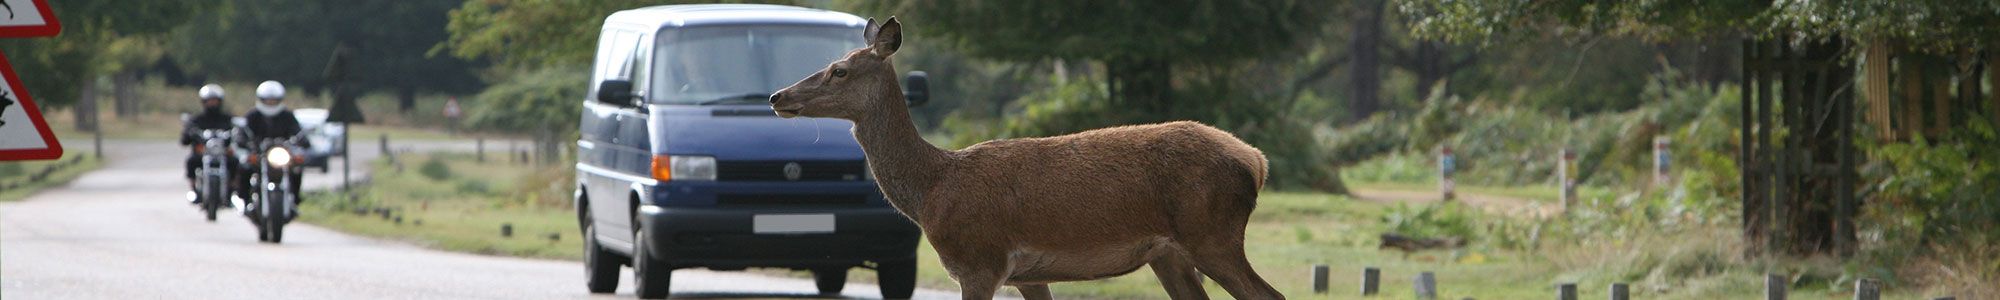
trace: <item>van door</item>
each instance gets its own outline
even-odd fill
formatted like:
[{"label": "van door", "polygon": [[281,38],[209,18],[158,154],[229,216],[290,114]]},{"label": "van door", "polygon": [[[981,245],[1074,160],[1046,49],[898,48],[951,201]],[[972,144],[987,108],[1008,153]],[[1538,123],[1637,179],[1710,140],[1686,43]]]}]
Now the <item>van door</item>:
[{"label": "van door", "polygon": [[630,247],[632,227],[631,220],[634,210],[627,198],[633,183],[650,177],[649,172],[633,172],[647,168],[631,168],[629,156],[632,151],[629,146],[621,145],[620,133],[637,111],[625,104],[605,103],[596,98],[600,83],[606,80],[632,80],[632,58],[641,44],[642,34],[635,30],[607,28],[602,33],[598,52],[583,111],[578,154],[579,181],[584,182],[590,201],[589,207],[601,236],[609,238],[614,249],[625,249]]}]

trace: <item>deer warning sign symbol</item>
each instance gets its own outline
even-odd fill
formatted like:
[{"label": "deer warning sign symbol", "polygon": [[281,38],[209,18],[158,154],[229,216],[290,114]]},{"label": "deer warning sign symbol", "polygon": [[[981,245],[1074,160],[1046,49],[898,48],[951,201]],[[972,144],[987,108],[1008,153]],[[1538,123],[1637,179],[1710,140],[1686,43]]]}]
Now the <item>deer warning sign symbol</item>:
[{"label": "deer warning sign symbol", "polygon": [[[53,159],[61,156],[63,149],[42,117],[41,112],[25,88],[4,54],[0,54],[0,87],[0,161]],[[20,38],[53,36],[60,32],[60,25],[45,0],[0,0],[0,10],[5,10],[6,14],[0,18],[0,38]]]}]

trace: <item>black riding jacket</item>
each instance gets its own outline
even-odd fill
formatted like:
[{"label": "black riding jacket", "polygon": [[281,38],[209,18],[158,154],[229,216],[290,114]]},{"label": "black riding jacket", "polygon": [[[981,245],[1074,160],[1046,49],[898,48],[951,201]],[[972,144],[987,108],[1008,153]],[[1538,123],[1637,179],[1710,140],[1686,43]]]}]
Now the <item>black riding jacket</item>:
[{"label": "black riding jacket", "polygon": [[[302,128],[290,109],[282,110],[274,116],[267,116],[253,109],[244,116],[247,129],[250,133],[252,141],[260,140],[268,138],[289,138],[300,135]],[[300,138],[297,143],[299,147],[309,147],[309,141]]]},{"label": "black riding jacket", "polygon": [[220,110],[207,111],[195,116],[186,124],[181,137],[180,144],[184,146],[188,146],[201,141],[199,134],[201,130],[216,129],[220,129],[225,130],[230,129],[234,126],[231,121],[231,116]]}]

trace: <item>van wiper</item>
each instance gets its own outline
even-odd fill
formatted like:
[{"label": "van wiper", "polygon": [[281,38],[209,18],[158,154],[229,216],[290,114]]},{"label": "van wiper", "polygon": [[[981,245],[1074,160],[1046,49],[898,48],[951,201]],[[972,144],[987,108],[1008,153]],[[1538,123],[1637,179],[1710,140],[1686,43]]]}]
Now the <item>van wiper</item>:
[{"label": "van wiper", "polygon": [[769,100],[770,94],[766,93],[747,93],[744,94],[722,97],[702,101],[697,103],[697,105],[702,105],[702,106],[749,100]]}]

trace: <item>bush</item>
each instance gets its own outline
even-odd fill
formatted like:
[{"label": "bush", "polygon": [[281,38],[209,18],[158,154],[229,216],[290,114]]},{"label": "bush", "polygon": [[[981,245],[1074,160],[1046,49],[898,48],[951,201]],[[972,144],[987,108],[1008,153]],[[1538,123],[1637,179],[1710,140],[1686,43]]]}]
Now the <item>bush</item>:
[{"label": "bush", "polygon": [[437,156],[432,156],[419,167],[419,173],[425,177],[435,181],[442,181],[450,179],[452,175],[450,168],[446,164],[443,159]]},{"label": "bush", "polygon": [[1175,92],[1176,101],[1163,112],[1147,112],[1118,105],[1108,98],[1108,89],[1103,82],[1092,78],[1055,83],[1050,89],[1034,92],[1014,102],[1022,106],[1021,110],[996,127],[981,126],[970,120],[947,120],[947,127],[958,130],[953,147],[960,148],[991,139],[1054,136],[1113,126],[1184,120],[1198,121],[1232,133],[1239,138],[1263,151],[1269,162],[1268,186],[1281,189],[1304,188],[1345,194],[1347,188],[1339,180],[1332,164],[1306,124],[1295,120],[1276,107],[1283,101],[1263,101],[1240,90],[1226,79],[1209,79]]}]

